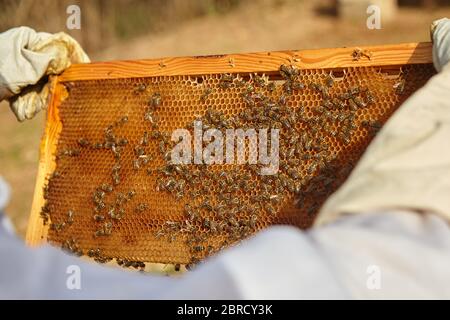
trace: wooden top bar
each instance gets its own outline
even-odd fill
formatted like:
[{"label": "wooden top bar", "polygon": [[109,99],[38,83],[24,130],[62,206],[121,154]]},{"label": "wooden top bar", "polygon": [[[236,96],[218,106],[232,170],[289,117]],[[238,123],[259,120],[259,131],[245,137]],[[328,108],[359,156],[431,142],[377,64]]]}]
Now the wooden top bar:
[{"label": "wooden top bar", "polygon": [[[411,64],[421,64],[432,63],[432,44],[428,42],[422,43],[409,43],[388,45],[309,50],[250,53],[188,57],[180,57],[126,61],[97,62],[88,64],[75,64],[64,72],[58,79],[61,82],[84,80],[112,79],[157,76],[192,75],[219,73],[245,73],[256,72],[260,73],[277,71],[281,64],[292,64],[302,69],[341,68],[349,67],[384,66]],[[357,49],[372,53],[371,59],[363,55],[359,60],[353,60],[352,53]]]}]

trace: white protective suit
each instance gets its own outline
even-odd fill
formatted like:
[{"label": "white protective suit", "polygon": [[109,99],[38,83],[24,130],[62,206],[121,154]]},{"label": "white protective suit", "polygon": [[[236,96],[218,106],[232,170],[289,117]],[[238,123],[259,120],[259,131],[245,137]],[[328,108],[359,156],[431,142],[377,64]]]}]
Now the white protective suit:
[{"label": "white protective suit", "polygon": [[[450,298],[450,183],[450,68],[450,20],[444,19],[433,25],[434,61],[439,74],[432,78],[426,86],[415,93],[394,115],[376,137],[347,181],[326,203],[320,213],[315,227],[307,231],[285,226],[271,227],[241,244],[209,259],[193,271],[180,278],[149,276],[98,266],[64,254],[53,248],[28,249],[15,237],[0,229],[0,298],[112,298],[241,299],[382,298]],[[78,265],[81,269],[81,290],[69,290],[66,285],[68,265]],[[0,35],[0,53],[8,40]],[[4,71],[0,61],[0,81]]]}]

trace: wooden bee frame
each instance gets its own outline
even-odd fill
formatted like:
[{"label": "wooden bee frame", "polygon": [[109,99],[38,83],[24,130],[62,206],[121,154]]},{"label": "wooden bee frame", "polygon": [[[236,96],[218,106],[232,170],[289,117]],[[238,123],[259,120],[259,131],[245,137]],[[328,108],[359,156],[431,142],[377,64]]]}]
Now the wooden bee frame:
[{"label": "wooden bee frame", "polygon": [[58,110],[59,106],[69,94],[63,84],[69,84],[73,81],[118,79],[163,76],[194,75],[233,73],[276,73],[282,64],[290,64],[296,66],[300,69],[328,69],[339,70],[343,68],[376,67],[389,71],[392,67],[420,64],[432,64],[432,43],[406,43],[402,44],[326,49],[252,53],[189,57],[182,57],[129,61],[115,61],[73,65],[62,74],[51,79],[51,97],[47,112],[47,120],[39,151],[39,165],[35,189],[25,242],[32,247],[41,244],[47,240],[48,227],[43,224],[40,215],[41,209],[45,202],[43,190],[47,179],[55,169],[56,163],[54,156],[62,126]]}]

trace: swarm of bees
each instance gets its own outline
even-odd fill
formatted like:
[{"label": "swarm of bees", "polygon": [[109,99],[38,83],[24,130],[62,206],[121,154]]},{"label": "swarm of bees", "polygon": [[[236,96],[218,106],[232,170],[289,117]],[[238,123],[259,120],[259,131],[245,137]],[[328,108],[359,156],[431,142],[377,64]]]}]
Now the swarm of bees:
[{"label": "swarm of bees", "polygon": [[[320,203],[308,200],[318,198],[317,194],[328,195],[334,190],[338,176],[349,174],[351,167],[342,168],[331,164],[336,156],[329,150],[327,139],[338,139],[345,145],[351,142],[352,134],[357,128],[354,114],[375,102],[375,98],[368,88],[359,86],[350,88],[345,93],[331,94],[335,80],[331,74],[326,77],[323,83],[309,83],[309,89],[321,96],[323,104],[315,109],[313,116],[306,116],[306,110],[301,106],[296,110],[288,106],[289,99],[295,91],[307,90],[307,84],[300,82],[300,70],[290,65],[281,65],[279,71],[284,80],[278,98],[270,94],[273,90],[267,77],[263,75],[251,75],[249,83],[227,73],[221,76],[217,90],[229,90],[232,86],[244,87],[241,97],[246,106],[245,110],[233,117],[226,117],[223,112],[208,108],[203,116],[194,120],[201,121],[204,128],[214,128],[224,131],[231,128],[277,128],[281,130],[280,167],[278,174],[259,177],[256,186],[254,180],[260,169],[261,165],[249,165],[225,171],[210,170],[209,166],[173,165],[165,154],[167,148],[161,148],[160,153],[166,164],[157,170],[156,191],[170,194],[178,201],[185,201],[183,221],[168,221],[155,233],[155,237],[167,239],[170,243],[181,238],[189,248],[192,259],[188,269],[204,257],[247,237],[256,231],[262,215],[276,216],[282,206],[289,198],[294,206],[305,209],[311,216],[319,209]],[[223,239],[221,244],[215,247],[210,244],[210,237],[219,237]],[[245,200],[241,196],[256,189],[258,193]],[[205,102],[205,93],[212,94],[211,88],[207,88],[200,99]],[[186,128],[193,130],[194,123],[186,123]],[[370,124],[371,132],[375,134],[376,125]],[[298,124],[307,130],[298,130]]]},{"label": "swarm of bees", "polygon": [[[171,151],[176,142],[171,140],[170,132],[162,131],[164,115],[162,106],[166,103],[164,94],[150,89],[149,85],[140,83],[134,87],[131,94],[145,99],[140,116],[147,129],[139,133],[138,139],[120,135],[134,119],[125,114],[100,130],[100,141],[93,141],[85,137],[79,137],[74,146],[63,146],[55,156],[59,171],[53,172],[42,192],[47,200],[55,181],[64,177],[62,161],[72,158],[82,159],[86,150],[100,151],[113,160],[107,174],[89,195],[92,224],[96,227],[91,236],[99,246],[82,250],[81,241],[71,237],[62,243],[63,249],[76,255],[85,255],[100,263],[107,263],[113,260],[120,266],[144,271],[145,262],[109,256],[102,250],[101,241],[107,241],[123,221],[136,218],[152,211],[144,195],[124,183],[125,174],[145,173],[155,183],[148,188],[172,199],[183,207],[179,220],[168,219],[150,234],[157,241],[183,243],[190,255],[190,262],[185,266],[189,270],[205,257],[238,243],[266,225],[266,221],[274,221],[285,207],[298,208],[313,217],[325,199],[350,172],[354,164],[350,160],[344,167],[330,145],[339,144],[345,148],[354,141],[356,130],[363,130],[372,137],[380,130],[382,123],[372,119],[359,120],[358,116],[377,102],[377,96],[365,82],[353,87],[341,87],[331,71],[318,81],[306,80],[299,69],[292,65],[280,65],[278,81],[271,81],[268,75],[254,74],[244,75],[222,74],[215,84],[199,84],[199,104],[205,110],[183,126],[192,133],[195,121],[201,121],[204,129],[215,128],[224,133],[228,129],[261,129],[272,128],[280,130],[279,171],[272,175],[260,175],[262,164],[246,164],[220,168],[203,164],[172,164]],[[46,201],[41,211],[43,222],[50,225],[51,232],[62,234],[77,221],[79,213],[77,208],[68,209],[64,219],[53,220],[52,214],[56,209],[51,201]],[[229,90],[236,90],[244,107],[231,116],[211,104],[213,93],[225,93]],[[293,98],[304,92],[317,97],[321,102],[312,108]],[[404,81],[393,86],[398,95],[404,92]],[[364,56],[370,59],[364,52],[357,52],[353,58],[358,59]],[[175,269],[181,270],[178,263]]]}]

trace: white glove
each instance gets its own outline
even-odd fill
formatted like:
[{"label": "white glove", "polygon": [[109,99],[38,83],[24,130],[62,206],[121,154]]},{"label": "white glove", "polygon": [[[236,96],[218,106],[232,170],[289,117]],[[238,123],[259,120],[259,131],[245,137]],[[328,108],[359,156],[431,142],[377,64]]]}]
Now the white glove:
[{"label": "white glove", "polygon": [[450,19],[446,18],[442,18],[442,19],[434,21],[431,26],[431,36],[433,43],[433,59],[434,65],[437,71],[440,72],[450,59]]},{"label": "white glove", "polygon": [[427,84],[408,99],[388,121],[368,148],[348,179],[326,202],[320,211],[315,224],[319,225],[331,222],[346,214],[365,213],[369,211],[405,208],[414,211],[430,211],[438,214],[450,222],[450,68],[448,62],[450,58],[450,19],[442,19],[432,24],[433,50],[434,63],[437,69],[442,71],[432,78]]},{"label": "white glove", "polygon": [[89,58],[75,40],[65,33],[50,34],[42,32],[38,33],[26,26],[12,29],[0,34],[0,101],[9,98],[11,108],[19,121],[32,118],[37,112],[46,107],[49,95],[49,85],[44,82],[39,82],[44,76],[59,74],[73,63],[82,63],[89,62]]}]

